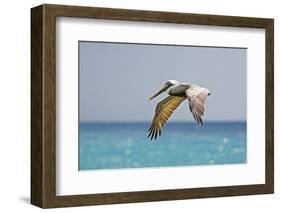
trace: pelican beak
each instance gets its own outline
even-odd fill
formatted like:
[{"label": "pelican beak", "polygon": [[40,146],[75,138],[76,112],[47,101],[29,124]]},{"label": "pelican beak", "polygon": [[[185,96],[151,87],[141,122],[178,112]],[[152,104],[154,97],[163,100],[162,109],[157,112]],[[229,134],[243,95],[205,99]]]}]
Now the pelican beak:
[{"label": "pelican beak", "polygon": [[164,92],[169,88],[167,87],[169,86],[165,85],[161,87],[159,91],[149,98],[149,100],[151,100],[159,95]]}]

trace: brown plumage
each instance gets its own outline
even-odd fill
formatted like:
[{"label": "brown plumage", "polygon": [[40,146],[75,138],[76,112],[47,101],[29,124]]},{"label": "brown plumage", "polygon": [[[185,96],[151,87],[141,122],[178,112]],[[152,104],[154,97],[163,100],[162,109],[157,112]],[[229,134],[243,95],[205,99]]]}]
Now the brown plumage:
[{"label": "brown plumage", "polygon": [[168,90],[169,96],[157,104],[151,126],[148,130],[149,134],[148,133],[148,138],[156,140],[155,139],[161,135],[162,129],[167,121],[175,110],[177,109],[182,102],[188,99],[189,105],[190,110],[195,120],[198,124],[203,125],[202,117],[204,116],[205,107],[205,103],[206,97],[210,94],[208,89],[195,85],[188,85],[183,83],[179,83],[174,80],[169,80],[157,93],[150,98],[150,100],[154,98],[163,92]]},{"label": "brown plumage", "polygon": [[155,139],[159,136],[161,135],[161,131],[166,122],[179,105],[186,99],[186,97],[174,96],[169,96],[157,104],[155,111],[155,114],[151,125],[148,131],[149,131],[148,139],[150,136],[150,140]]}]

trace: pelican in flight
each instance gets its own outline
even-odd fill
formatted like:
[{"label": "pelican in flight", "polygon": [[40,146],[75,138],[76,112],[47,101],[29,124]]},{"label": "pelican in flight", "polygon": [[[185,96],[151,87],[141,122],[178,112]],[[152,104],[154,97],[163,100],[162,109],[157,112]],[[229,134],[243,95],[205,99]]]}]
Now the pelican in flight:
[{"label": "pelican in flight", "polygon": [[162,129],[166,122],[172,114],[183,101],[188,100],[190,110],[194,118],[197,123],[203,125],[202,117],[204,114],[205,103],[206,97],[211,94],[208,89],[197,85],[184,83],[180,83],[175,80],[169,80],[164,84],[158,92],[148,99],[151,100],[166,91],[169,96],[164,99],[157,104],[155,111],[154,117],[151,125],[148,131],[149,132],[148,137],[150,140],[155,139],[161,135]]}]

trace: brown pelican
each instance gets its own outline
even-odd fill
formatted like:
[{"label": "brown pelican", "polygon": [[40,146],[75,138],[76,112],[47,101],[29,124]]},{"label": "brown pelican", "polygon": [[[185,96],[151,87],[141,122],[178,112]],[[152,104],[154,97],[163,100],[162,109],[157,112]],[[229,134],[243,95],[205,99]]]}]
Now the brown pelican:
[{"label": "brown pelican", "polygon": [[181,103],[187,99],[189,103],[189,108],[192,113],[195,120],[198,124],[203,124],[202,117],[204,114],[204,108],[206,97],[211,94],[208,89],[192,84],[180,83],[175,80],[170,80],[165,83],[157,93],[148,99],[151,100],[162,93],[166,91],[169,96],[164,99],[157,104],[155,111],[154,117],[151,125],[148,131],[149,132],[148,136],[149,140],[156,139],[159,134],[160,137],[162,129],[166,122],[172,114]]}]

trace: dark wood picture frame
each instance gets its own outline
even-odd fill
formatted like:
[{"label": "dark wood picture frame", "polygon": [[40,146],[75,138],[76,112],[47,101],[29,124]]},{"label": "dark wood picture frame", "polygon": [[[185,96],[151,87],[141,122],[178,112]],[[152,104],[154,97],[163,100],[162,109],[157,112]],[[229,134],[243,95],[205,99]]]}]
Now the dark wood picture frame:
[{"label": "dark wood picture frame", "polygon": [[[108,204],[171,200],[225,196],[230,196],[260,194],[274,193],[274,19],[257,18],[194,14],[163,12],[134,10],[87,7],[56,5],[46,5],[46,4],[31,9],[31,203],[37,206],[45,208],[75,206]],[[103,19],[135,21],[204,25],[237,27],[258,28],[265,29],[266,39],[266,55],[265,59],[266,63],[266,117],[265,122],[266,126],[265,149],[266,155],[265,184],[213,187],[201,188],[130,192],[59,196],[56,195],[56,83],[56,17],[69,17]]]}]

